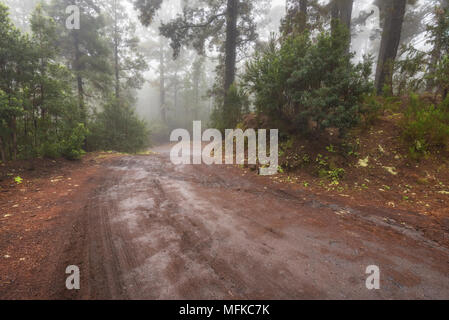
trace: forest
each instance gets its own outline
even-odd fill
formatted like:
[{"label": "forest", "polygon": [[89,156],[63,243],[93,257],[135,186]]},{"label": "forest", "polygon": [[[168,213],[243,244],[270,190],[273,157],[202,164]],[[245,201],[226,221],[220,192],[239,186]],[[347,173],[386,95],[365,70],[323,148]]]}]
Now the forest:
[{"label": "forest", "polygon": [[[278,29],[272,29],[270,1],[205,0],[201,1],[87,1],[9,1],[1,5],[1,107],[0,148],[2,161],[40,157],[78,159],[85,151],[106,150],[137,152],[149,146],[151,130],[154,141],[167,141],[171,129],[179,127],[189,127],[192,120],[204,120],[211,127],[220,129],[240,127],[257,122],[257,126],[279,128],[284,142],[298,137],[327,138],[325,132],[336,132],[343,140],[352,128],[369,125],[387,108],[391,108],[406,96],[413,101],[403,112],[403,137],[414,157],[448,146],[449,126],[447,109],[449,16],[446,1],[354,1],[348,0],[322,1],[287,1]],[[70,12],[65,9],[73,4],[79,8],[82,24],[79,29],[68,29],[66,25]],[[152,118],[134,110],[150,87],[155,92],[143,108],[154,109]]]},{"label": "forest", "polygon": [[[358,16],[353,15],[354,7],[367,5],[348,0],[322,1],[287,1],[284,15],[278,30],[270,30],[270,1],[205,0],[201,1],[132,1],[8,1],[1,5],[1,108],[0,147],[2,161],[40,157],[78,159],[84,151],[109,150],[136,152],[149,146],[151,126],[155,141],[166,141],[172,128],[189,126],[192,120],[207,120],[211,127],[222,129],[244,126],[246,120],[256,117],[259,126],[280,128],[284,142],[295,136],[317,137],[330,130],[342,137],[352,128],[372,122],[386,108],[406,95],[415,102],[404,112],[403,134],[414,156],[448,145],[449,138],[448,107],[448,18],[447,1],[373,1],[370,12],[358,9]],[[160,94],[151,104],[158,104],[157,116],[151,120],[142,118],[135,110],[139,94],[146,81]],[[66,25],[69,15],[66,8],[73,4],[79,8],[82,24],[79,29],[68,29]],[[351,42],[371,20],[377,19],[378,25],[368,31],[369,38]],[[432,104],[420,99],[427,92]],[[140,22],[137,26],[132,15],[137,15]],[[260,29],[270,36],[260,37]],[[12,17],[8,6],[15,8]]]},{"label": "forest", "polygon": [[116,150],[134,152],[145,147],[149,140],[147,125],[135,115],[133,107],[135,90],[141,87],[143,80],[142,72],[148,67],[143,56],[137,49],[139,42],[133,32],[134,26],[123,12],[118,1],[112,4],[82,1],[78,4],[84,28],[70,30],[66,26],[66,9],[73,1],[54,1],[50,3],[40,3],[27,15],[32,4],[16,1],[8,4],[24,8],[20,21],[26,24],[27,31],[21,31],[10,19],[8,5],[2,3],[0,8],[1,38],[1,83],[0,95],[1,107],[0,146],[2,161],[39,157],[79,159],[85,150]]},{"label": "forest", "polygon": [[[199,300],[386,299],[449,299],[449,222],[449,0],[0,0],[0,299]],[[180,309],[167,304],[162,311],[169,318],[180,318]]]}]

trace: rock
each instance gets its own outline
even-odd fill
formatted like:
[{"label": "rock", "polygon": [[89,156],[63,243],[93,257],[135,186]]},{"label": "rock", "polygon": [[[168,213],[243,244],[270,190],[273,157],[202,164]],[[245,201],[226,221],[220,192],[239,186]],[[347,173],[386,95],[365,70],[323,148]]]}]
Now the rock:
[{"label": "rock", "polygon": [[389,172],[389,173],[393,175],[397,175],[398,173],[396,172],[396,168],[394,167],[388,167],[384,166],[383,168]]},{"label": "rock", "polygon": [[369,161],[369,156],[368,156],[364,159],[360,159],[358,162],[358,166],[363,167],[368,167]]}]

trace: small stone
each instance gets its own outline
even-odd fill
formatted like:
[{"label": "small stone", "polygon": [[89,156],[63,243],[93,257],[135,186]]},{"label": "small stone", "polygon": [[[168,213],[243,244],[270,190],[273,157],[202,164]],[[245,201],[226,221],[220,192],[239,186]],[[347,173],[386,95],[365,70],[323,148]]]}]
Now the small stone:
[{"label": "small stone", "polygon": [[369,156],[364,159],[360,159],[358,162],[358,165],[361,167],[368,167],[369,161]]},{"label": "small stone", "polygon": [[389,172],[389,173],[393,175],[397,175],[398,173],[396,172],[396,168],[392,167],[382,167]]}]

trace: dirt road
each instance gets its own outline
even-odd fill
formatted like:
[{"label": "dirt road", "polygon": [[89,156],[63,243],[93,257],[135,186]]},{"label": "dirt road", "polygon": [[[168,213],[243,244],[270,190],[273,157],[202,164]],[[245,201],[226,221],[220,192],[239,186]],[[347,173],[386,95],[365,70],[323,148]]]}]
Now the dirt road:
[{"label": "dirt road", "polygon": [[[366,208],[356,208],[280,184],[233,166],[174,166],[168,159],[168,147],[163,147],[155,155],[116,157],[104,162],[95,162],[87,169],[78,169],[49,183],[53,189],[38,188],[37,197],[53,195],[56,201],[41,213],[33,212],[26,227],[22,212],[3,219],[1,252],[12,257],[0,261],[0,298],[114,299],[398,299],[449,299],[449,250],[442,240],[438,242],[404,222],[419,218],[412,213]],[[65,287],[67,265],[78,265],[81,272],[81,291],[68,291]],[[367,290],[365,270],[370,264],[380,267],[380,290]],[[73,194],[64,189],[65,181],[79,184],[78,192]]]},{"label": "dirt road", "polygon": [[[129,156],[112,161],[107,167],[95,192],[91,194],[83,210],[81,228],[62,262],[80,265],[82,276],[82,289],[76,293],[60,290],[64,298],[188,299],[332,299],[449,298],[449,250],[426,238],[416,231],[399,224],[388,224],[376,214],[375,209],[362,212],[334,204],[325,203],[306,194],[277,187],[264,178],[245,174],[239,168],[198,165],[194,166],[175,166],[170,163],[166,148],[159,150],[159,154],[148,157]],[[370,264],[379,266],[381,273],[381,289],[370,291],[365,287],[366,269]],[[65,265],[61,264],[59,272],[63,272]],[[78,237],[85,232],[86,237]]]}]

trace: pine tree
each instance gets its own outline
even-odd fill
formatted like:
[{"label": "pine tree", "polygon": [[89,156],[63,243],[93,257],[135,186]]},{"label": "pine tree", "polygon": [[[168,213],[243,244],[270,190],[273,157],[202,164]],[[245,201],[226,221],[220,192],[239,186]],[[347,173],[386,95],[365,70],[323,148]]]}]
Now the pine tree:
[{"label": "pine tree", "polygon": [[28,62],[26,58],[30,51],[29,39],[21,34],[19,30],[15,27],[9,17],[8,8],[0,3],[0,68],[1,72],[0,83],[0,145],[2,161],[6,160],[8,153],[10,158],[16,159],[18,151],[17,126],[17,118],[24,112],[23,105],[22,85],[26,80],[27,75],[25,69]]},{"label": "pine tree", "polygon": [[[63,57],[67,60],[70,67],[76,77],[76,85],[78,93],[78,100],[79,110],[84,123],[87,123],[87,112],[86,97],[94,97],[94,93],[106,95],[110,87],[112,80],[112,70],[110,62],[111,51],[105,33],[105,20],[101,10],[101,2],[98,0],[53,0],[48,9],[51,15],[58,25],[59,43],[62,50]],[[75,5],[80,9],[81,21],[80,29],[68,29],[66,26],[66,21],[69,15],[66,12],[66,8],[71,5]]]},{"label": "pine tree", "polygon": [[[218,72],[220,76],[218,80],[218,86],[224,109],[223,111],[226,115],[226,102],[227,92],[235,80],[236,64],[239,47],[244,47],[257,39],[256,26],[251,15],[254,11],[254,1],[224,0],[199,0],[194,6],[185,5],[182,15],[160,27],[161,34],[170,39],[176,58],[183,46],[192,46],[202,55],[205,50],[205,45],[208,40],[210,45],[218,48],[222,54],[221,60],[222,65]],[[161,7],[162,1],[153,1],[135,0],[135,6],[140,12],[140,18],[142,23],[147,26],[152,23],[157,10]]]},{"label": "pine tree", "polygon": [[40,0],[2,0],[10,9],[11,7],[10,14],[10,18],[19,29],[24,32],[30,32],[31,19],[32,13],[36,6],[39,4]]},{"label": "pine tree", "polygon": [[107,28],[110,39],[113,54],[114,82],[115,94],[116,98],[120,98],[120,93],[122,89],[126,90],[131,89],[138,89],[142,87],[144,80],[142,72],[146,70],[148,66],[144,59],[143,55],[139,50],[139,38],[135,36],[136,30],[136,25],[130,21],[130,18],[120,0],[115,0],[105,4],[108,16]]},{"label": "pine tree", "polygon": [[386,84],[391,87],[392,82],[394,62],[396,58],[401,38],[401,35],[406,8],[407,0],[395,0],[387,3],[386,6],[385,11],[385,19],[380,50],[376,73],[376,89],[378,93],[382,93]]}]

